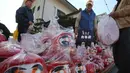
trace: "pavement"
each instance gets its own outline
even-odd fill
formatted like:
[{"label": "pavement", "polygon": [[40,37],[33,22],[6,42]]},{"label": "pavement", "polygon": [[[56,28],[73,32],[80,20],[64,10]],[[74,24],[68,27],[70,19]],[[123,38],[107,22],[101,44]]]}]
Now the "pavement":
[{"label": "pavement", "polygon": [[112,66],[114,67],[107,73],[117,73],[118,71],[117,67],[116,66]]}]

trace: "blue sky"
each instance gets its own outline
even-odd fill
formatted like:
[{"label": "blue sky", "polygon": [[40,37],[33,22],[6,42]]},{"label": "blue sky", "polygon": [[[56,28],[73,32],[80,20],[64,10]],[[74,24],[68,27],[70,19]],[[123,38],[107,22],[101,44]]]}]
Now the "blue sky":
[{"label": "blue sky", "polygon": [[[94,1],[94,5],[93,9],[97,15],[105,12],[110,13],[115,5],[116,4],[116,0],[106,0],[107,3],[109,8],[110,12],[108,10],[104,1],[105,0],[92,0]],[[70,1],[76,8],[80,9],[79,8],[85,9],[87,0],[67,0]]]},{"label": "blue sky", "polygon": [[[23,0],[0,0],[0,10],[1,8],[0,13],[0,22],[4,23],[9,29],[12,33],[16,28],[16,24],[17,25],[15,22],[15,13],[18,8],[22,5]],[[104,0],[94,0],[94,7],[93,8],[94,10],[97,15],[105,12],[109,13],[109,11],[108,11],[106,6],[104,2]],[[84,9],[86,5],[87,0],[67,0],[70,2],[77,8],[79,9],[80,8]],[[110,10],[111,11],[115,5],[116,4],[116,0],[106,0],[107,3]]]}]

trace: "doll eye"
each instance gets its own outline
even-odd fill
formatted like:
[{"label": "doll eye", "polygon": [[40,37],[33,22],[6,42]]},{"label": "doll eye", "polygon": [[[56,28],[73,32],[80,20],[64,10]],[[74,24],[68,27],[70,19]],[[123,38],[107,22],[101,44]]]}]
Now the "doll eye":
[{"label": "doll eye", "polygon": [[32,67],[34,71],[35,70],[40,69],[42,71],[43,71],[43,67],[41,65],[37,64]]}]

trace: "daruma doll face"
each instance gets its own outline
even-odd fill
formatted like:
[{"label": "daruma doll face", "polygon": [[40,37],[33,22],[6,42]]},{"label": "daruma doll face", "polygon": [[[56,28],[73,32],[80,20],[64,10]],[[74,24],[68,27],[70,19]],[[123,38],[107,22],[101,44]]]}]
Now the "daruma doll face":
[{"label": "daruma doll face", "polygon": [[69,67],[69,65],[61,65],[63,66],[59,66],[55,67],[52,71],[49,72],[52,73],[71,73]]},{"label": "daruma doll face", "polygon": [[80,64],[77,64],[75,68],[76,73],[86,73],[86,69],[84,65]]},{"label": "daruma doll face", "polygon": [[29,64],[16,66],[9,68],[4,72],[6,73],[43,73],[43,68],[41,64],[39,63],[32,63],[34,64]]}]

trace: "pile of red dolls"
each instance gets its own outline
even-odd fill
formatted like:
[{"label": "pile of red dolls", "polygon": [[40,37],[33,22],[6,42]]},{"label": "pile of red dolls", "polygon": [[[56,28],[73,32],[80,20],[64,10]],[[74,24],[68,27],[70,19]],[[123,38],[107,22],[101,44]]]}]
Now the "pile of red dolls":
[{"label": "pile of red dolls", "polygon": [[[9,41],[0,41],[0,58],[4,58],[6,60],[3,60],[0,64],[0,73],[99,73],[109,66],[113,61],[112,52],[110,48],[108,47],[102,47],[96,44],[92,44],[92,45],[86,48],[84,45],[78,46],[78,48],[75,47],[75,42],[73,30],[68,28],[66,29],[61,28],[58,24],[57,22],[53,21],[52,20],[48,28],[41,33],[35,34],[36,35],[26,34],[24,36],[23,34],[21,43],[16,43]],[[0,40],[4,39],[0,37]]]}]

